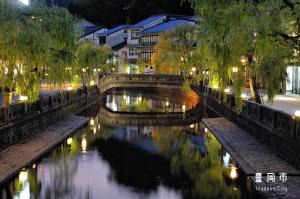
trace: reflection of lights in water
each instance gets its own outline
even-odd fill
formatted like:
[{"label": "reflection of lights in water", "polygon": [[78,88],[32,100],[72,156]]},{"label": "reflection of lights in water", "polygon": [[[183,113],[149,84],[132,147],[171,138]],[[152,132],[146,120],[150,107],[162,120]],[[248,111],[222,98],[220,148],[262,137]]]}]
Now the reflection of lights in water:
[{"label": "reflection of lights in water", "polygon": [[93,133],[96,134],[97,130],[96,126],[95,128],[94,126]]},{"label": "reflection of lights in water", "polygon": [[166,101],[165,105],[166,103],[166,106],[169,106],[169,101]]},{"label": "reflection of lights in water", "polygon": [[186,110],[186,105],[182,105],[182,111],[185,112]]},{"label": "reflection of lights in water", "polygon": [[143,101],[142,100],[142,96],[139,96],[138,99],[139,102]]},{"label": "reflection of lights in water", "polygon": [[111,104],[111,108],[113,111],[117,111],[117,105],[114,99]]},{"label": "reflection of lights in water", "polygon": [[190,128],[194,128],[195,126],[196,125],[192,124],[191,123]]},{"label": "reflection of lights in water", "polygon": [[208,131],[208,129],[206,128],[204,128],[205,133],[209,132]]},{"label": "reflection of lights in water", "polygon": [[232,179],[236,179],[237,177],[237,167],[233,166],[231,166],[230,169],[230,178]]},{"label": "reflection of lights in water", "polygon": [[19,195],[16,195],[12,198],[15,199],[27,199],[31,198],[30,195],[30,187],[29,182],[26,182],[22,187],[19,193]]},{"label": "reflection of lights in water", "polygon": [[70,145],[72,144],[73,139],[71,137],[67,139],[67,144]]},{"label": "reflection of lights in water", "polygon": [[82,152],[86,152],[87,147],[87,143],[86,138],[82,138],[81,144],[82,150]]},{"label": "reflection of lights in water", "polygon": [[228,168],[229,166],[230,155],[226,152],[225,156],[223,156],[223,161],[225,168]]},{"label": "reflection of lights in water", "polygon": [[127,96],[125,93],[123,96],[123,100],[126,100]]},{"label": "reflection of lights in water", "polygon": [[98,128],[99,131],[101,127],[99,123]]},{"label": "reflection of lights in water", "polygon": [[94,126],[95,122],[93,118],[90,120],[90,125],[93,126]]},{"label": "reflection of lights in water", "polygon": [[24,170],[20,172],[19,175],[19,181],[22,183],[26,182],[28,178],[28,172],[25,170]]}]

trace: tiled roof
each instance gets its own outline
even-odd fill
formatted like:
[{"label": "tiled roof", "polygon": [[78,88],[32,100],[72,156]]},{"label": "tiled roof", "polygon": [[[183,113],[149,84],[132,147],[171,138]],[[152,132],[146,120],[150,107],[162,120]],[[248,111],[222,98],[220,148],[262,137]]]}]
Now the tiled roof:
[{"label": "tiled roof", "polygon": [[167,15],[153,15],[155,16],[151,16],[131,26],[131,28],[142,28],[147,25],[152,23],[160,19],[161,18],[165,17]]},{"label": "tiled roof", "polygon": [[81,37],[83,37],[90,34],[95,32],[99,30],[104,28],[105,27],[100,25],[96,25],[94,26],[89,26],[85,27],[84,31],[84,35]]},{"label": "tiled roof", "polygon": [[124,29],[125,29],[131,25],[123,24],[125,25],[121,25],[114,28],[108,30],[102,33],[97,34],[100,36],[107,36],[111,34],[121,30]]},{"label": "tiled roof", "polygon": [[139,34],[148,33],[158,33],[163,32],[168,30],[173,29],[181,25],[186,24],[192,24],[195,22],[191,20],[177,19],[172,19],[168,21],[166,21],[150,28],[144,30],[138,33],[141,33]]}]

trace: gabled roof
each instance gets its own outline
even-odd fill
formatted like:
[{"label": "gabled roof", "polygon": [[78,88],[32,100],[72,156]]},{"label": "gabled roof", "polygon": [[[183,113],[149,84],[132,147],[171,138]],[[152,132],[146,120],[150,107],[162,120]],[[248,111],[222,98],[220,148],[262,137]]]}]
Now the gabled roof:
[{"label": "gabled roof", "polygon": [[181,25],[186,24],[190,24],[195,23],[191,20],[177,19],[172,19],[168,21],[166,21],[150,28],[144,30],[138,33],[141,33],[139,34],[148,33],[158,33],[167,31],[171,29],[173,29]]},{"label": "gabled roof", "polygon": [[100,25],[96,25],[94,26],[88,26],[84,28],[84,35],[81,37],[84,37],[97,31],[106,27]]},{"label": "gabled roof", "polygon": [[142,28],[147,25],[152,23],[164,17],[166,17],[166,15],[155,15],[151,16],[131,26],[131,28]]},{"label": "gabled roof", "polygon": [[114,33],[127,28],[131,26],[127,24],[123,24],[123,25],[118,26],[108,30],[102,33],[97,34],[100,36],[107,36]]}]

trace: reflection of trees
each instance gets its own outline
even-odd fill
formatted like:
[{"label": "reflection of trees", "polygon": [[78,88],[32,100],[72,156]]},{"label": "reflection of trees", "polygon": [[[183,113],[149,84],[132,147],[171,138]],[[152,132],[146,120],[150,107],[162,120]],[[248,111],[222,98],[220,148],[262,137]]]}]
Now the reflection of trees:
[{"label": "reflection of trees", "polygon": [[192,149],[191,140],[186,132],[184,132],[182,127],[164,127],[159,129],[155,128],[153,135],[153,139],[160,152],[171,159],[171,173],[184,181],[182,188],[183,195],[187,198],[217,198],[221,196],[227,198],[238,198],[240,195],[239,191],[233,190],[234,186],[229,184],[224,176],[228,174],[228,170],[224,168],[220,154],[222,148],[220,144],[212,134],[205,134],[205,143],[206,153],[203,157],[198,150]]},{"label": "reflection of trees", "polygon": [[136,112],[134,111],[139,112],[148,112],[150,109],[148,105],[148,101],[147,99],[143,99],[140,101],[134,102],[136,103],[131,103],[127,104],[126,102],[127,101],[123,99],[121,103],[121,111],[122,111],[126,112],[124,111]]},{"label": "reflection of trees", "polygon": [[52,163],[49,169],[49,184],[45,188],[46,198],[61,198],[66,196],[75,191],[74,185],[73,183],[74,177],[77,171],[77,161],[73,158],[78,151],[78,143],[75,138],[70,146],[63,145],[57,150],[52,153],[50,158]]}]

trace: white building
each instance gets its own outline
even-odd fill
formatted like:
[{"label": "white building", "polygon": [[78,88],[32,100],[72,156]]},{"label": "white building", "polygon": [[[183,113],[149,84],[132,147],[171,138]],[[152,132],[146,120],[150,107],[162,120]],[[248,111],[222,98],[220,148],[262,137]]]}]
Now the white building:
[{"label": "white building", "polygon": [[154,52],[154,47],[159,40],[160,33],[173,29],[177,27],[185,24],[189,24],[194,25],[195,23],[195,18],[191,16],[183,16],[163,14],[164,15],[157,15],[151,16],[129,27],[127,31],[128,36],[127,39],[127,44],[124,48],[126,51],[126,61],[127,65],[126,68],[120,71],[122,73],[139,73],[138,59],[147,63],[151,61],[151,57]]}]

